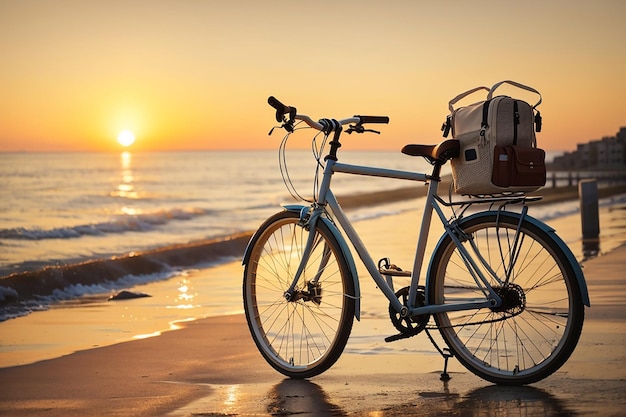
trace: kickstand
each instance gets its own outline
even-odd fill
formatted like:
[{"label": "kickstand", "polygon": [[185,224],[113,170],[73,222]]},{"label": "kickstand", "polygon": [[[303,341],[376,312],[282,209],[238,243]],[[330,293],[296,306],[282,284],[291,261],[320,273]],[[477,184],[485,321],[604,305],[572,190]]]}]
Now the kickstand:
[{"label": "kickstand", "polygon": [[449,381],[451,378],[447,371],[448,362],[449,358],[453,357],[448,348],[444,348],[442,354],[444,358],[444,367],[443,371],[440,376],[440,380],[445,381]]},{"label": "kickstand", "polygon": [[448,347],[441,349],[437,344],[431,335],[427,328],[425,330],[427,335],[433,345],[436,349],[441,355],[444,359],[444,366],[443,371],[440,375],[440,380],[445,381],[449,381],[451,378],[448,372],[447,373],[448,360],[454,356]]}]

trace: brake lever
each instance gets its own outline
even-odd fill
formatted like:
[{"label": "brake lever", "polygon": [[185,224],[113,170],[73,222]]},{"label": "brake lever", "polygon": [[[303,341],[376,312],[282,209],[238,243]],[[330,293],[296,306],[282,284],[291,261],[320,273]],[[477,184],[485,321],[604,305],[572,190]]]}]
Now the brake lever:
[{"label": "brake lever", "polygon": [[359,133],[363,133],[365,130],[363,126],[359,124],[355,125],[350,125],[348,129],[345,132],[349,134],[353,133],[354,132]]},{"label": "brake lever", "polygon": [[360,124],[356,124],[358,125],[350,125],[348,129],[347,128],[346,133],[351,134],[352,132],[361,133],[369,132],[373,133],[380,134],[380,132],[372,129],[366,129]]},{"label": "brake lever", "polygon": [[292,133],[293,133],[294,129],[294,121],[296,120],[291,120],[287,121],[286,119],[283,119],[283,124],[280,126],[276,126],[272,127],[267,136],[271,136],[275,128],[284,128],[287,132]]}]

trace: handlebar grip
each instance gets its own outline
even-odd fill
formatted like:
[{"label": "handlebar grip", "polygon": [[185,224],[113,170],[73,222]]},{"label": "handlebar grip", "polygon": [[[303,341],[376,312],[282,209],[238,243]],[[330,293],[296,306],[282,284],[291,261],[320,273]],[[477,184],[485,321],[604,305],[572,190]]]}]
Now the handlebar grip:
[{"label": "handlebar grip", "polygon": [[268,99],[268,104],[277,110],[281,110],[285,108],[286,106],[273,96],[270,96]]},{"label": "handlebar grip", "polygon": [[387,116],[365,116],[357,115],[354,117],[359,117],[361,121],[362,124],[366,123],[383,124],[388,124],[389,122],[389,117]]},{"label": "handlebar grip", "polygon": [[268,97],[268,104],[275,109],[276,109],[276,119],[279,123],[283,121],[283,115],[291,112],[291,108],[290,107],[285,105],[273,96]]}]

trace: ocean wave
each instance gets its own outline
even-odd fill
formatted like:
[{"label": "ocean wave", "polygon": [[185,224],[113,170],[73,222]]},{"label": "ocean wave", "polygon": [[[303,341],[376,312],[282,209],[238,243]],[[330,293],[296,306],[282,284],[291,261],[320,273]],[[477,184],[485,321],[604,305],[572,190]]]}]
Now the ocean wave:
[{"label": "ocean wave", "polygon": [[85,236],[100,236],[108,234],[118,234],[131,231],[136,232],[144,232],[153,230],[156,226],[160,226],[176,220],[190,220],[196,217],[204,216],[212,213],[212,211],[199,208],[174,208],[174,209],[135,214],[126,214],[117,216],[108,221],[94,224],[80,225],[48,229],[34,228],[16,228],[0,229],[0,239],[27,240],[65,239],[78,238]]},{"label": "ocean wave", "polygon": [[[576,200],[568,201],[557,204],[550,204],[542,206],[533,206],[533,217],[546,222],[580,212],[580,201]],[[603,198],[598,200],[598,207],[609,207],[621,205],[626,203],[626,194],[619,194],[617,195]]]},{"label": "ocean wave", "polygon": [[0,321],[26,314],[37,309],[46,309],[48,305],[54,302],[105,292],[132,287],[136,285],[169,278],[190,267],[207,267],[241,258],[251,235],[250,233],[241,233],[221,238],[194,242],[188,244],[171,246],[141,253],[132,253],[127,256],[45,268],[39,270],[16,273],[0,279]]},{"label": "ocean wave", "polygon": [[354,222],[374,219],[401,214],[402,213],[410,210],[413,208],[408,208],[406,209],[388,210],[370,211],[366,211],[354,213],[349,216],[350,221]]},{"label": "ocean wave", "polygon": [[33,295],[33,298],[22,300],[18,303],[14,302],[5,304],[1,303],[21,298],[15,289],[0,286],[0,322],[19,317],[24,316],[36,311],[44,311],[50,308],[52,304],[65,301],[78,299],[82,297],[94,297],[100,295],[108,295],[120,289],[169,279],[173,277],[181,274],[181,270],[168,270],[166,271],[142,275],[127,275],[122,277],[117,280],[92,283],[79,283],[73,284],[60,288],[56,288],[48,295]]},{"label": "ocean wave", "polygon": [[14,299],[18,297],[18,293],[13,289],[11,288],[7,288],[0,286],[0,302],[9,299]]},{"label": "ocean wave", "polygon": [[280,207],[279,206],[279,204],[272,202],[268,202],[268,203],[253,205],[246,207],[246,209],[251,210],[263,210]]}]

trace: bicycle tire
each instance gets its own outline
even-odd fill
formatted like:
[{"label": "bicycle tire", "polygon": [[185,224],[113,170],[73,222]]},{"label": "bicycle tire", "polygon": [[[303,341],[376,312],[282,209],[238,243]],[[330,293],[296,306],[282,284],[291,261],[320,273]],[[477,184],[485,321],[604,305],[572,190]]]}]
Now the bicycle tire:
[{"label": "bicycle tire", "polygon": [[[290,302],[284,297],[302,260],[304,246],[309,235],[309,230],[300,224],[299,213],[284,211],[274,215],[263,224],[250,242],[250,255],[244,271],[243,290],[245,314],[251,334],[261,354],[272,367],[284,375],[294,378],[307,378],[315,376],[330,368],[341,355],[351,332],[355,308],[355,288],[351,273],[340,246],[330,229],[321,221],[317,221],[314,247],[296,287],[295,295]],[[308,285],[317,279],[319,284]]]},{"label": "bicycle tire", "polygon": [[[554,373],[565,363],[575,349],[582,330],[584,310],[580,287],[569,259],[552,235],[526,219],[519,225],[519,214],[502,212],[497,214],[468,219],[459,226],[470,239],[462,244],[469,249],[470,241],[474,241],[483,257],[500,278],[504,277],[511,258],[516,259],[510,273],[510,285],[500,285],[498,290],[504,303],[500,308],[446,312],[434,314],[435,321],[443,338],[459,362],[476,375],[493,383],[507,385],[523,385],[536,382]],[[451,238],[445,236],[433,257],[429,273],[429,304],[441,304],[485,296],[474,281]],[[517,227],[520,231],[517,251],[513,250]],[[490,284],[498,288],[496,281],[490,277]]]}]

